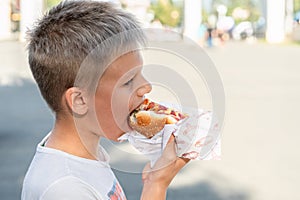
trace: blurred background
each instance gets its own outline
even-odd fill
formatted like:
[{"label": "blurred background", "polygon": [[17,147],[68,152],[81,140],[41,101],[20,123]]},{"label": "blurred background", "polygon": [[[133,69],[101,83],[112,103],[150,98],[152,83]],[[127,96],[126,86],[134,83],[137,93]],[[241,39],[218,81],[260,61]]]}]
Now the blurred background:
[{"label": "blurred background", "polygon": [[[249,40],[264,39],[268,42],[272,43],[277,42],[282,42],[286,40],[296,41],[300,40],[299,26],[300,12],[300,0],[278,0],[274,1],[270,0],[184,0],[141,0],[137,1],[131,0],[110,0],[113,2],[135,14],[143,23],[145,27],[153,27],[173,30],[186,35],[196,40],[202,45],[214,46],[222,44],[229,40]],[[24,40],[26,29],[31,26],[33,21],[39,17],[53,6],[59,3],[62,0],[2,0],[0,6],[0,15],[1,21],[0,36],[0,40],[9,39],[15,39]],[[204,40],[208,40],[207,44]]]},{"label": "blurred background", "polygon": [[[162,29],[166,32],[175,31],[192,39],[202,47],[215,64],[223,81],[226,97],[226,117],[222,135],[222,161],[192,162],[184,168],[171,184],[168,194],[168,199],[238,200],[263,200],[300,199],[299,187],[300,181],[299,117],[300,109],[300,66],[299,62],[300,48],[300,0],[137,0],[114,0],[113,2],[136,15],[145,27]],[[27,28],[32,26],[33,22],[53,6],[60,2],[59,0],[0,0],[0,195],[1,199],[10,200],[20,199],[22,183],[25,173],[34,154],[37,143],[50,131],[53,121],[53,116],[42,99],[33,81],[27,62],[25,35]],[[142,186],[139,174],[132,174],[115,170],[129,199],[138,199]],[[167,36],[158,36],[162,42],[167,41],[192,54],[196,53],[192,47],[182,41],[182,37],[171,37]],[[119,158],[118,162],[122,164],[128,162],[125,158]],[[162,60],[168,58],[161,56]]]}]

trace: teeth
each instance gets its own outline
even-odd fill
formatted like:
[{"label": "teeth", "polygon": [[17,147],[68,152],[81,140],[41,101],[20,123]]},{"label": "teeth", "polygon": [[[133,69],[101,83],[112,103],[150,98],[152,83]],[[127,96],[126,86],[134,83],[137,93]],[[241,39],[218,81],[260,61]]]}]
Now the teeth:
[{"label": "teeth", "polygon": [[130,121],[131,121],[135,123],[137,122],[137,120],[135,116],[135,114],[134,114],[130,116]]}]

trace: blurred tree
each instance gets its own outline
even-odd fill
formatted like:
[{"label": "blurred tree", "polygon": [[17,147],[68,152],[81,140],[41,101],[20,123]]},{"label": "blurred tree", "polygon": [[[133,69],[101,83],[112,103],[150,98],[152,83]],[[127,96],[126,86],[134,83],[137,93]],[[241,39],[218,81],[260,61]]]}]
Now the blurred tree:
[{"label": "blurred tree", "polygon": [[43,0],[45,1],[45,5],[44,3],[46,10],[48,10],[59,3],[60,2],[63,0]]},{"label": "blurred tree", "polygon": [[299,11],[300,11],[300,0],[294,0],[294,11],[295,13]]},{"label": "blurred tree", "polygon": [[158,20],[164,25],[166,25],[172,27],[179,27],[182,21],[182,14],[183,10],[182,6],[178,5],[179,4],[174,4],[172,0],[159,0],[155,2],[152,2],[150,8],[150,9],[154,14],[154,19],[152,20]]},{"label": "blurred tree", "polygon": [[203,23],[207,23],[208,21],[209,14],[208,13],[205,9],[202,9],[202,21]]}]

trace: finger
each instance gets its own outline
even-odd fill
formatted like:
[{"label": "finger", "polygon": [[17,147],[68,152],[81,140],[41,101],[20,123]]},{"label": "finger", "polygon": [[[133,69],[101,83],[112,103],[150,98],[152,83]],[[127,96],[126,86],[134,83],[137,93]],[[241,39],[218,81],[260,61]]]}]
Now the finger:
[{"label": "finger", "polygon": [[151,168],[150,163],[147,163],[144,168],[142,174],[142,180],[144,183],[146,179],[147,181],[149,174],[149,173],[151,170]]},{"label": "finger", "polygon": [[175,141],[175,137],[172,133],[171,135],[167,143],[167,144]]},{"label": "finger", "polygon": [[165,148],[161,156],[156,162],[154,166],[151,170],[158,170],[168,166],[172,164],[175,164],[175,162],[177,158],[176,152],[175,143],[174,139],[171,138]]},{"label": "finger", "polygon": [[191,160],[187,158],[180,158],[180,157],[176,160],[175,169],[181,170],[180,169],[182,168]]}]

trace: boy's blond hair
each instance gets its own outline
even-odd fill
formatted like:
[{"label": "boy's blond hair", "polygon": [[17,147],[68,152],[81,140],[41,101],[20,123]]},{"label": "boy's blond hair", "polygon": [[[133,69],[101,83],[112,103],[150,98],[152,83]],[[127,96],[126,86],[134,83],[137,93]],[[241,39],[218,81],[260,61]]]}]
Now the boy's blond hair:
[{"label": "boy's blond hair", "polygon": [[[120,48],[134,44],[145,44],[145,37],[138,22],[132,15],[117,8],[114,4],[106,2],[86,1],[64,1],[49,11],[36,25],[33,29],[28,32],[28,38],[29,42],[28,47],[30,68],[43,97],[53,111],[57,114],[62,110],[61,104],[61,100],[64,93],[68,88],[73,87],[78,73],[83,62],[89,57],[90,61],[84,63],[94,64],[91,68],[96,66],[104,68],[100,63],[107,65],[111,59],[108,55],[115,54]],[[94,77],[86,77],[90,79],[98,80],[100,74],[94,74]],[[89,71],[86,64],[84,71]],[[127,32],[127,34],[119,34]],[[119,36],[114,38],[117,34]]]}]

